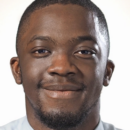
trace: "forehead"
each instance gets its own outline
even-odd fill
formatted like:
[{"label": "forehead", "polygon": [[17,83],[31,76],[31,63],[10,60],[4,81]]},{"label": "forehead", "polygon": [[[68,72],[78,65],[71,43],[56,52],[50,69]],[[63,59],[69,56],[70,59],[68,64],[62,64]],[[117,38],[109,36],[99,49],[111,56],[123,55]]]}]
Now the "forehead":
[{"label": "forehead", "polygon": [[84,36],[91,35],[99,45],[101,48],[103,41],[104,43],[104,36],[100,33],[99,28],[98,18],[92,12],[81,6],[77,5],[69,4],[65,5],[59,4],[53,4],[55,5],[50,5],[48,6],[37,10],[32,13],[29,19],[29,22],[27,30],[21,38],[21,42],[26,46],[26,44],[30,41],[32,37],[37,35],[42,36],[48,36],[60,43],[64,43],[72,38],[74,38],[80,36]]},{"label": "forehead", "polygon": [[64,38],[68,34],[69,37],[69,33],[76,32],[70,35],[72,36],[74,34],[82,32],[82,33],[84,32],[85,33],[93,31],[95,27],[92,13],[88,11],[84,8],[80,6],[76,5],[69,4],[67,5],[56,4],[54,5],[50,5],[46,7],[40,9],[33,12],[29,19],[29,25],[27,30],[26,33],[24,33],[23,37],[29,35],[36,35],[36,33],[42,33],[42,35],[47,35],[48,32],[50,36],[52,32],[54,34],[58,33],[60,37],[63,31],[64,34]]}]

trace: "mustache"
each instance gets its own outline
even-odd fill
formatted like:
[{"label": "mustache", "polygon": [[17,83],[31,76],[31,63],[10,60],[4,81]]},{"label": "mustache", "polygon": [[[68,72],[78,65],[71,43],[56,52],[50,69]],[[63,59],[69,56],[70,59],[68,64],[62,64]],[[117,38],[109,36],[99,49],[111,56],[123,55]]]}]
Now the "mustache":
[{"label": "mustache", "polygon": [[55,91],[81,91],[87,88],[87,86],[85,86],[85,84],[77,82],[78,81],[72,81],[74,80],[67,82],[69,81],[63,82],[56,82],[52,80],[50,81],[44,81],[42,80],[38,82],[37,87],[39,89],[45,89]]}]

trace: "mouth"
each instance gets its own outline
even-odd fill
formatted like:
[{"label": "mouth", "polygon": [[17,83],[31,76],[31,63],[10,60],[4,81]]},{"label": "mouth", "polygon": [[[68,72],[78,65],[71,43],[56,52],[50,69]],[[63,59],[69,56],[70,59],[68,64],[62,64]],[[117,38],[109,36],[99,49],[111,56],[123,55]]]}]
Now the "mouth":
[{"label": "mouth", "polygon": [[49,97],[51,98],[60,99],[67,99],[74,98],[78,97],[81,93],[81,91],[77,90],[79,91],[61,91],[57,90],[59,91],[55,90],[50,90],[44,89],[45,94]]},{"label": "mouth", "polygon": [[75,98],[79,96],[80,96],[80,95],[83,91],[84,87],[82,86],[80,86],[72,84],[55,84],[51,85],[43,85],[45,86],[41,88],[43,89],[45,95],[48,97],[58,99],[66,99]]}]

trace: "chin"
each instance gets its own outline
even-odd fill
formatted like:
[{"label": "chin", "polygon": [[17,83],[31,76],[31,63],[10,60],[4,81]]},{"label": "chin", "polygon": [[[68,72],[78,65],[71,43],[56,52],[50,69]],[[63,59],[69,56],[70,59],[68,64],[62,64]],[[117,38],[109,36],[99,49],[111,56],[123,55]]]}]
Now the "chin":
[{"label": "chin", "polygon": [[69,111],[70,110],[58,109],[52,109],[52,110],[48,112],[49,111],[43,111],[40,109],[35,109],[35,115],[38,120],[44,125],[45,125],[50,128],[56,130],[68,129],[71,128],[76,127],[82,123],[83,121],[87,116],[89,112],[84,110],[81,110],[81,109],[77,111],[75,111],[75,112],[71,110]]},{"label": "chin", "polygon": [[[96,104],[98,102],[95,102],[91,107],[87,107],[86,104],[87,103],[83,103],[80,107],[81,108],[78,108],[75,106],[69,108],[68,106],[64,107],[60,107],[52,108],[52,107],[49,109],[45,109],[45,105],[42,104],[41,106],[39,103],[39,107],[35,108],[33,107],[35,113],[35,117],[45,126],[46,126],[51,129],[56,130],[64,130],[78,127],[79,125],[83,123],[84,120],[88,118],[90,113],[91,113],[91,111]],[[76,108],[78,109],[73,109]]]}]

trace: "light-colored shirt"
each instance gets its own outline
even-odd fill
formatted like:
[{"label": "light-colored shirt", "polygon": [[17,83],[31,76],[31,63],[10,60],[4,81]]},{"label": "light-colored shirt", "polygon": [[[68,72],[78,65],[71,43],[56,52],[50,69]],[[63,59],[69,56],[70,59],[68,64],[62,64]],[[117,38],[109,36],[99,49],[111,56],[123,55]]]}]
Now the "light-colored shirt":
[{"label": "light-colored shirt", "polygon": [[[0,130],[33,130],[33,129],[30,125],[27,119],[27,117],[22,117],[24,118],[21,118],[8,124],[4,126],[0,127]],[[105,123],[101,121],[100,121],[96,129],[94,130],[120,130],[122,129],[118,129],[113,126],[113,125],[106,123]]]}]

